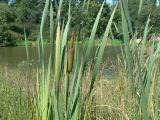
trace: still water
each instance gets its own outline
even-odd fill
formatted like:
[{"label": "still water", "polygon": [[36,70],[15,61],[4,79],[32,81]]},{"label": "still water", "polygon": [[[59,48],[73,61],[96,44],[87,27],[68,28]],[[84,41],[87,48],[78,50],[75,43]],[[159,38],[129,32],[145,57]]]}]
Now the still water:
[{"label": "still water", "polygon": [[[1,47],[0,50],[0,66],[7,65],[9,67],[13,67],[11,68],[17,67],[26,61],[27,57],[26,56],[26,50],[24,46],[20,46],[16,47]],[[117,60],[118,56],[121,56],[121,47],[119,46],[107,46],[105,49],[103,60],[103,62],[106,62],[106,68],[104,70],[106,74],[110,74],[114,73],[114,68],[116,65]],[[30,46],[29,49],[29,55],[30,59],[34,64],[38,62],[38,48],[35,46]],[[45,49],[45,58],[47,59],[49,58],[50,50],[49,46],[46,46]],[[93,53],[95,52],[96,48],[96,46],[93,51]],[[79,50],[80,54],[82,54],[81,50]]]}]

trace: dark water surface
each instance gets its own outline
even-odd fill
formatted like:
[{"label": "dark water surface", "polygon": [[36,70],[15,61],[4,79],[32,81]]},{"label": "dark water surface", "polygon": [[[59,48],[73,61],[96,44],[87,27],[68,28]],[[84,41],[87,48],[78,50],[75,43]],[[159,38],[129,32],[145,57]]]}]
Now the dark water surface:
[{"label": "dark water surface", "polygon": [[[5,65],[9,66],[7,67],[13,67],[11,68],[17,67],[24,64],[27,58],[26,55],[26,50],[24,46],[19,46],[17,47],[1,47],[0,50],[0,66]],[[106,61],[106,68],[103,70],[106,71],[106,74],[112,75],[110,74],[114,73],[114,66],[116,66],[117,58],[119,56],[121,56],[121,47],[119,46],[107,46],[105,49],[103,60],[105,63]],[[35,46],[30,46],[29,49],[29,55],[31,62],[31,63],[36,64],[38,61],[38,48]],[[50,50],[49,46],[45,46],[45,58],[47,59],[49,58]],[[93,51],[93,53],[95,52],[97,47],[95,47]],[[80,54],[82,54],[81,50],[79,50]]]}]

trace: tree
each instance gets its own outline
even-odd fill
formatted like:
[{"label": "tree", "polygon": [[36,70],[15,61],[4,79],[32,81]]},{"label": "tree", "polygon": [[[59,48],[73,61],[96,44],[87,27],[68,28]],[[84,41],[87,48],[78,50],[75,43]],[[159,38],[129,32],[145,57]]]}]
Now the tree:
[{"label": "tree", "polygon": [[0,46],[8,46],[15,45],[14,39],[11,34],[10,34],[8,30],[9,30],[8,20],[9,21],[10,20],[10,16],[7,14],[9,14],[7,10],[7,7],[5,3],[0,3]]},{"label": "tree", "polygon": [[154,26],[153,27],[150,32],[151,35],[154,32],[160,32],[160,30],[158,26],[159,26],[159,21],[158,23],[160,16],[160,11],[159,6],[156,5],[156,1],[154,0],[147,0],[143,2],[143,4],[140,16],[138,16],[138,14],[139,0],[130,0],[129,3],[129,7],[131,18],[132,26],[134,26],[134,28],[133,29],[138,31],[141,37],[145,28],[145,24],[150,14],[151,23],[150,21],[150,26]]},{"label": "tree", "polygon": [[[83,36],[84,38],[89,37],[90,33],[96,18],[100,8],[101,7],[103,2],[100,0],[98,1],[94,0],[90,0],[89,4],[86,4],[85,8],[86,9],[82,10],[83,2],[82,0],[73,10],[74,12],[72,14],[72,21],[71,25],[73,29],[78,31],[76,32],[80,35],[78,36]],[[102,11],[101,17],[99,23],[97,33],[97,37],[101,37],[103,34],[106,26],[109,19],[110,11],[109,5],[105,3],[104,7]]]},{"label": "tree", "polygon": [[14,9],[16,16],[16,20],[17,22],[28,23],[36,23],[36,24],[40,23],[41,16],[43,9],[45,1],[43,0],[16,0],[14,4],[13,3],[11,7]]},{"label": "tree", "polygon": [[[138,33],[137,37],[141,37],[143,36],[143,32],[145,28],[146,22],[150,14],[151,23],[150,21],[150,26],[152,26],[152,28],[150,32],[150,34],[157,32],[158,34],[160,31],[159,25],[160,11],[160,7],[155,4],[155,0],[149,0],[143,1],[143,4],[140,15],[138,17],[139,3],[141,1],[137,0],[128,0],[128,5],[130,17],[131,22],[134,33],[136,32]],[[112,29],[114,36],[119,39],[123,39],[122,37],[121,30],[121,12],[120,5],[119,5],[116,12],[114,19],[114,23]],[[117,29],[115,28],[118,28],[118,32]],[[116,24],[116,27],[115,26]]]}]

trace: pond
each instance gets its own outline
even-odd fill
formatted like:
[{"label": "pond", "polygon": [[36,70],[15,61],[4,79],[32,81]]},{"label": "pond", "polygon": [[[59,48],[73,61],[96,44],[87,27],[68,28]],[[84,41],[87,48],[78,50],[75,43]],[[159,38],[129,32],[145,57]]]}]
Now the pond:
[{"label": "pond", "polygon": [[[24,46],[20,46],[16,47],[1,47],[0,50],[0,66],[6,65],[6,66],[14,68],[15,67],[17,67],[26,61],[27,57],[26,56],[26,50]],[[117,62],[117,57],[120,56],[121,56],[121,47],[119,46],[107,46],[105,49],[103,60],[106,64],[104,71],[107,71],[104,73],[111,75],[113,72],[114,74],[114,67],[116,66]],[[30,46],[29,48],[29,52],[30,60],[34,63],[36,63],[38,60],[38,48],[35,46]],[[45,46],[45,58],[49,58],[50,51],[50,47],[49,46]],[[97,47],[94,47],[94,49],[92,53],[94,53]],[[82,54],[82,53],[79,49],[80,54]]]}]

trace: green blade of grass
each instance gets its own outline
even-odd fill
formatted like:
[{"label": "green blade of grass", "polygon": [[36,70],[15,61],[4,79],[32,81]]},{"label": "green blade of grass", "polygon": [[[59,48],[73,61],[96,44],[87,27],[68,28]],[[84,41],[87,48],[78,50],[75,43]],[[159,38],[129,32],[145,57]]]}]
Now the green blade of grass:
[{"label": "green blade of grass", "polygon": [[26,32],[24,28],[24,30],[25,42],[26,54],[27,60],[29,63],[29,52],[28,45],[28,41],[26,36]]}]

